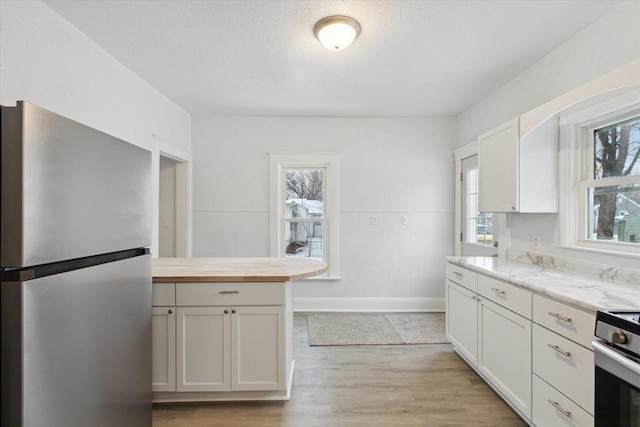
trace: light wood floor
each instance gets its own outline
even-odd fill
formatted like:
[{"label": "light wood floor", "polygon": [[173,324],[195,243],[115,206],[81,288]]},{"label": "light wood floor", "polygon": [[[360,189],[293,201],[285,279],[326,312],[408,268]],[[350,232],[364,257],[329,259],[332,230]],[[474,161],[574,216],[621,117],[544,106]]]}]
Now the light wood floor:
[{"label": "light wood floor", "polygon": [[251,402],[155,405],[153,412],[153,427],[276,426],[474,426],[479,425],[508,427],[527,426],[453,351],[450,345],[400,345],[380,346],[308,347],[305,315],[296,315],[294,325],[294,357],[296,361],[291,400],[287,402]]}]

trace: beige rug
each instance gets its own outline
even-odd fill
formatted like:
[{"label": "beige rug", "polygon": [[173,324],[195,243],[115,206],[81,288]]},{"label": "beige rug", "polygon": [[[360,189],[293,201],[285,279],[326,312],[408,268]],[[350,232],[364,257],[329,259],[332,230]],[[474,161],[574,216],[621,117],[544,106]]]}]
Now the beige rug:
[{"label": "beige rug", "polygon": [[393,314],[316,314],[307,316],[309,345],[313,346],[344,345],[378,345],[401,344],[424,344],[447,343],[445,336],[445,322],[444,313],[395,313]]}]

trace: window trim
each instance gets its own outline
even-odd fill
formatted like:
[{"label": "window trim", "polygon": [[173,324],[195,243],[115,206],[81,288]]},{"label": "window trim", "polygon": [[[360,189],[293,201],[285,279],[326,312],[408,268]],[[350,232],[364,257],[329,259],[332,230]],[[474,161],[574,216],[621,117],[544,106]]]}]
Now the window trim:
[{"label": "window trim", "polygon": [[284,257],[283,248],[284,231],[283,226],[285,219],[282,210],[285,198],[285,190],[281,184],[283,180],[283,173],[285,169],[302,168],[321,168],[326,171],[323,183],[325,187],[324,194],[323,253],[325,261],[329,264],[326,274],[303,280],[339,280],[339,208],[340,196],[339,192],[340,156],[334,153],[268,153],[270,165],[270,257]]},{"label": "window trim", "polygon": [[560,199],[564,201],[559,214],[560,234],[559,248],[577,250],[629,257],[640,257],[640,244],[587,239],[589,216],[589,203],[586,190],[593,188],[637,182],[638,176],[601,178],[597,180],[593,178],[593,131],[606,126],[640,114],[640,89],[635,89],[623,94],[570,113],[561,117],[559,123],[561,166],[560,173],[563,178],[560,182]]}]

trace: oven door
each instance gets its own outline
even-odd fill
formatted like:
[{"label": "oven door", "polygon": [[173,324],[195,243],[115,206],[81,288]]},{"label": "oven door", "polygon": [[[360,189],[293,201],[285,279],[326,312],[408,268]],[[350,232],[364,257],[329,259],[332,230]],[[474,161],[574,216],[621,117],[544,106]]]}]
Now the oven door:
[{"label": "oven door", "polygon": [[600,341],[593,341],[595,361],[595,427],[640,427],[640,361],[614,349]]}]

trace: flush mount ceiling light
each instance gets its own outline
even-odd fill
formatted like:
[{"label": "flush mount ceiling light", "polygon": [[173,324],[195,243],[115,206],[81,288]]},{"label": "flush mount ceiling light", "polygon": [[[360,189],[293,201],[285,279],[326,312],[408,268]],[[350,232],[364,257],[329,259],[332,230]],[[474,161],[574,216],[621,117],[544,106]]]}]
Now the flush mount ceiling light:
[{"label": "flush mount ceiling light", "polygon": [[327,48],[333,51],[343,50],[349,46],[359,34],[361,29],[360,25],[355,19],[345,16],[329,16],[318,21],[314,27],[314,34],[319,41]]}]

